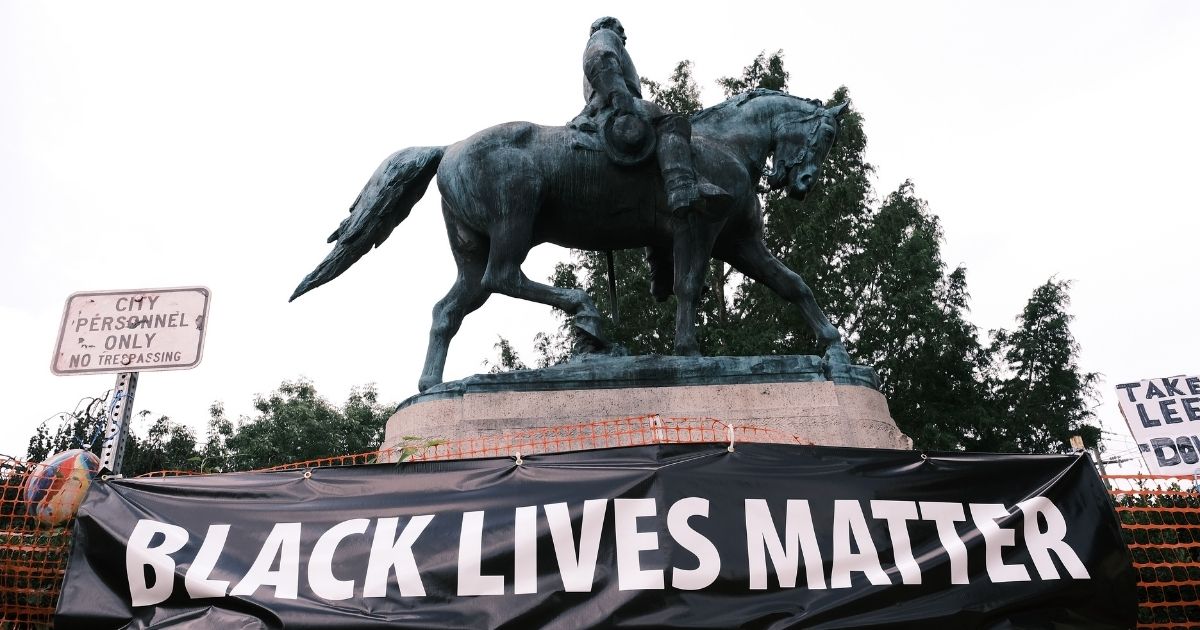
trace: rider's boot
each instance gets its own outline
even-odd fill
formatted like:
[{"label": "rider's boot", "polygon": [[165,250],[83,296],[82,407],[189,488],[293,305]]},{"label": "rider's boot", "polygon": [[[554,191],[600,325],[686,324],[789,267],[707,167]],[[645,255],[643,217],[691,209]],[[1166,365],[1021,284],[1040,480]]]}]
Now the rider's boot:
[{"label": "rider's boot", "polygon": [[708,182],[698,182],[693,165],[690,137],[691,133],[690,124],[684,116],[674,114],[665,117],[659,124],[658,160],[664,181],[668,207],[675,216],[683,216],[693,212],[713,217],[724,216],[732,205],[733,197],[720,187]]}]

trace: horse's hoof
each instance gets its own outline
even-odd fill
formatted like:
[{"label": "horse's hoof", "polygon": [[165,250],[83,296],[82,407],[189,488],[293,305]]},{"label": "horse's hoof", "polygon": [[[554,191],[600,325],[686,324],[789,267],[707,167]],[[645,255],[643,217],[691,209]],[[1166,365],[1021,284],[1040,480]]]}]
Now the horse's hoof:
[{"label": "horse's hoof", "polygon": [[827,363],[831,365],[851,365],[850,357],[841,342],[834,342],[829,345],[824,354],[824,358]]},{"label": "horse's hoof", "polygon": [[418,383],[418,391],[423,392],[434,386],[442,383],[441,378],[429,377],[422,377]]},{"label": "horse's hoof", "polygon": [[572,346],[572,355],[599,354],[604,354],[609,352],[612,346],[608,343],[585,333],[579,331]]},{"label": "horse's hoof", "polygon": [[588,314],[589,315],[576,315],[573,320],[573,326],[579,335],[590,337],[607,348],[608,343],[603,334],[601,325],[602,321],[601,316]]}]

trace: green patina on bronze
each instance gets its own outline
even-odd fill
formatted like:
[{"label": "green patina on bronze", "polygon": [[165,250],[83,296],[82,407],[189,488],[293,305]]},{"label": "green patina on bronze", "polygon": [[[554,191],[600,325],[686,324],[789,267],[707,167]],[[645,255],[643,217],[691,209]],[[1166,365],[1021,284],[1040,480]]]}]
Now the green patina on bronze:
[{"label": "green patina on bronze", "polygon": [[[495,293],[555,306],[573,316],[577,355],[612,353],[599,310],[583,290],[559,288],[531,280],[520,269],[529,249],[547,241],[567,248],[601,250],[648,248],[652,269],[652,293],[659,299],[677,295],[674,352],[685,357],[699,357],[697,310],[710,258],[715,258],[768,287],[799,309],[824,351],[825,375],[854,373],[838,332],[822,311],[806,283],[768,250],[763,239],[763,215],[756,187],[770,157],[769,185],[801,200],[818,180],[822,163],[834,143],[845,104],[830,107],[772,90],[754,89],[686,119],[641,99],[619,21],[604,17],[593,25],[584,57],[586,109],[568,126],[556,127],[520,122],[497,125],[450,146],[405,148],[384,161],[351,207],[351,212],[329,239],[335,249],[297,286],[292,299],[337,277],[372,248],[381,244],[410,211],[436,176],[450,244],[458,269],[456,282],[435,308],[426,358],[418,386],[423,392],[441,383],[449,345],[464,319]],[[679,374],[711,374],[708,363],[658,359]],[[613,359],[616,367],[641,358]],[[591,369],[607,374],[612,370],[595,365]],[[652,129],[654,138],[638,137]]]}]

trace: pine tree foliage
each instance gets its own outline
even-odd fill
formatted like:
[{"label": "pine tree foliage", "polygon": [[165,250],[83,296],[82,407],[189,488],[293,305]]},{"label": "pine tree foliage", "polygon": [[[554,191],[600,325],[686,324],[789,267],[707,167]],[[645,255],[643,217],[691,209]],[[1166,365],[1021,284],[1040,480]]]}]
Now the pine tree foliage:
[{"label": "pine tree foliage", "polygon": [[702,107],[700,99],[699,87],[695,82],[692,76],[693,65],[691,61],[683,60],[677,64],[665,87],[662,83],[642,78],[642,83],[646,87],[651,100],[665,109],[674,113],[690,115],[699,111]]},{"label": "pine tree foliage", "polygon": [[1036,289],[1018,318],[1018,326],[1014,331],[1000,330],[993,332],[993,352],[1004,360],[1006,367],[996,389],[996,398],[1006,422],[995,428],[995,444],[998,449],[1026,452],[1070,452],[1069,439],[1072,435],[1080,435],[1088,447],[1098,444],[1101,432],[1094,422],[1095,385],[1100,376],[1092,372],[1082,372],[1078,365],[1079,346],[1069,328],[1072,317],[1067,310],[1070,304],[1068,281],[1051,279]]},{"label": "pine tree foliage", "polygon": [[780,91],[786,90],[789,73],[784,70],[783,63],[783,50],[778,50],[768,56],[764,50],[744,69],[741,77],[727,77],[718,79],[717,83],[722,87],[727,98],[754,88],[761,88]]},{"label": "pine tree foliage", "polygon": [[496,361],[483,360],[484,367],[488,367],[488,372],[492,374],[516,370],[524,370],[529,368],[520,358],[518,353],[507,338],[500,336],[497,342],[493,347],[497,354]]}]

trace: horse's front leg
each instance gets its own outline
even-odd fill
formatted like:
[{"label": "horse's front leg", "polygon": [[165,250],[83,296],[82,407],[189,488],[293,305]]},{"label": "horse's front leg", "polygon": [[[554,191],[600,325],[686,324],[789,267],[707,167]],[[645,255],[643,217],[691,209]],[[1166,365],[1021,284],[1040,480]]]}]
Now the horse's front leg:
[{"label": "horse's front leg", "polygon": [[813,293],[801,277],[776,258],[769,252],[761,238],[750,238],[723,244],[717,253],[737,270],[754,280],[765,284],[779,295],[799,308],[805,320],[811,328],[821,350],[831,363],[849,365],[849,359],[842,342],[841,335],[828,319],[817,303]]},{"label": "horse's front leg", "polygon": [[705,221],[693,214],[676,220],[673,249],[674,267],[674,289],[677,299],[675,342],[675,354],[683,356],[699,356],[701,352],[697,338],[696,319],[713,243],[718,226]]}]

